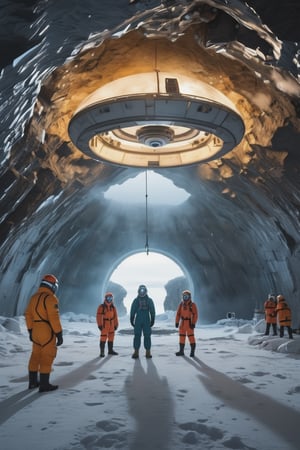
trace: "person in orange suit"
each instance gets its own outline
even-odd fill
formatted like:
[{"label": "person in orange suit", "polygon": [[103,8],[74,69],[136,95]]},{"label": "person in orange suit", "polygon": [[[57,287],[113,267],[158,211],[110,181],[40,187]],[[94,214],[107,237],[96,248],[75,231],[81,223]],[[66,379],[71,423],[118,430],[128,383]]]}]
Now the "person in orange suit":
[{"label": "person in orange suit", "polygon": [[176,328],[180,327],[179,328],[179,346],[180,348],[178,352],[176,352],[176,356],[184,356],[184,350],[186,337],[188,338],[191,348],[190,356],[194,357],[195,350],[196,346],[194,331],[195,326],[198,319],[198,312],[196,304],[192,300],[190,291],[184,290],[182,293],[182,300],[178,307],[176,314],[175,323]]},{"label": "person in orange suit", "polygon": [[270,329],[271,325],[272,326],[273,332],[273,336],[277,335],[277,327],[276,306],[276,302],[275,295],[269,294],[268,299],[265,301],[264,306],[265,318],[266,326],[265,335],[269,335]]},{"label": "person in orange suit", "polygon": [[[55,294],[58,288],[58,280],[53,274],[46,274],[43,278],[37,291],[30,299],[27,307],[25,311],[25,319],[30,339],[32,342],[32,351],[28,365],[29,373],[29,390],[39,386],[39,392],[46,392],[55,390],[59,387],[49,383],[49,378],[53,362],[57,353],[57,346],[63,345],[63,332],[59,312],[58,299]],[[40,380],[38,382],[38,371]]]},{"label": "person in orange suit", "polygon": [[113,350],[113,346],[115,334],[119,324],[118,321],[118,315],[117,310],[113,302],[113,294],[110,292],[106,292],[103,303],[98,306],[97,310],[96,319],[98,327],[101,332],[100,337],[100,358],[105,356],[104,350],[106,341],[108,341],[108,355],[117,355],[118,353]]},{"label": "person in orange suit", "polygon": [[280,337],[284,337],[284,328],[286,327],[288,331],[289,338],[293,340],[293,337],[291,325],[292,317],[291,310],[286,301],[283,295],[282,296],[281,294],[277,296],[277,301],[276,312],[279,325],[279,327]]}]

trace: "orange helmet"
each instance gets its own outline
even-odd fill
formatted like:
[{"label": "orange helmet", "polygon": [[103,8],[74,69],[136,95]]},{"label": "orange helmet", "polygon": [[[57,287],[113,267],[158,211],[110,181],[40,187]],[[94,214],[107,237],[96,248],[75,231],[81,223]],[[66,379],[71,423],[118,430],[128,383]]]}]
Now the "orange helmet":
[{"label": "orange helmet", "polygon": [[58,287],[58,280],[54,275],[50,274],[46,274],[42,279],[40,286],[46,287],[50,288],[53,292],[54,293],[57,291]]},{"label": "orange helmet", "polygon": [[182,299],[185,301],[191,300],[191,292],[188,290],[184,290],[182,293]]},{"label": "orange helmet", "polygon": [[113,300],[113,294],[111,292],[107,292],[105,295],[104,300],[108,302],[109,303],[111,303]]}]

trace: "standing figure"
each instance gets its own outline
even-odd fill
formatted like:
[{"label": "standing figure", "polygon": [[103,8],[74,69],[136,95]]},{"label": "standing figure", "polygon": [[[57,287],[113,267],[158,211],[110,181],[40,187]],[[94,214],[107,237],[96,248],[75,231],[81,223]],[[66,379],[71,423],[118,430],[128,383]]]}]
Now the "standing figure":
[{"label": "standing figure", "polygon": [[107,292],[104,298],[104,302],[98,306],[96,317],[98,327],[101,332],[100,337],[100,358],[105,356],[104,350],[106,341],[108,341],[108,355],[118,355],[118,353],[113,350],[114,336],[119,324],[117,310],[113,302],[113,295],[111,292]]},{"label": "standing figure", "polygon": [[268,299],[265,301],[264,306],[265,318],[266,326],[265,335],[269,335],[271,324],[272,326],[273,332],[273,336],[277,335],[277,327],[276,306],[276,302],[275,295],[271,294],[269,294]]},{"label": "standing figure", "polygon": [[133,342],[134,352],[132,356],[134,359],[139,357],[139,349],[141,345],[141,337],[142,331],[144,336],[144,347],[146,351],[146,358],[152,358],[151,351],[151,328],[154,324],[155,320],[155,308],[153,300],[147,295],[147,289],[145,285],[140,285],[138,289],[138,295],[133,301],[131,306],[130,315],[130,322],[134,329],[134,338]]},{"label": "standing figure", "polygon": [[284,336],[284,327],[286,327],[288,331],[289,339],[293,339],[291,324],[292,317],[290,308],[285,300],[284,296],[280,294],[280,295],[277,296],[277,301],[276,312],[279,325],[280,338]]},{"label": "standing figure", "polygon": [[[57,353],[57,347],[63,343],[63,336],[59,313],[58,300],[55,294],[58,288],[58,280],[53,274],[48,274],[44,276],[36,293],[31,297],[25,312],[25,318],[30,340],[32,341],[32,351],[28,366],[29,372],[29,390],[39,386],[39,392],[46,392],[55,390],[59,387],[49,383],[49,378],[53,362]],[[39,371],[40,381],[38,381],[38,373]]]},{"label": "standing figure", "polygon": [[175,325],[177,329],[179,326],[179,346],[180,348],[178,352],[176,352],[176,356],[184,356],[184,351],[186,335],[188,339],[191,347],[190,357],[194,357],[195,350],[196,346],[195,340],[194,331],[195,326],[198,319],[198,312],[196,304],[192,301],[191,296],[191,292],[185,289],[182,293],[182,300],[178,307],[175,320]]}]

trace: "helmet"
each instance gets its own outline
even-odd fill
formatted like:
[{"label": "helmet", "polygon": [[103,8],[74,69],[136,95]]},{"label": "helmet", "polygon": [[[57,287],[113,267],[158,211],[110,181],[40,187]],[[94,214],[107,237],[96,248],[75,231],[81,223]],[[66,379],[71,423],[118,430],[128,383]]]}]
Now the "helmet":
[{"label": "helmet", "polygon": [[277,301],[283,301],[284,300],[284,296],[280,294],[277,296]]},{"label": "helmet", "polygon": [[144,297],[147,293],[147,289],[145,285],[140,285],[138,289],[138,295],[142,297]]},{"label": "helmet", "polygon": [[275,296],[275,294],[269,294],[268,297],[268,299],[272,301],[276,301]]},{"label": "helmet", "polygon": [[191,292],[188,290],[184,290],[182,293],[182,299],[185,301],[191,300]]},{"label": "helmet", "polygon": [[113,300],[113,294],[111,292],[107,292],[105,295],[104,299],[109,303],[111,303]]},{"label": "helmet", "polygon": [[50,288],[53,292],[54,293],[57,291],[58,287],[58,280],[54,275],[50,274],[46,274],[42,279],[40,286],[46,287]]}]

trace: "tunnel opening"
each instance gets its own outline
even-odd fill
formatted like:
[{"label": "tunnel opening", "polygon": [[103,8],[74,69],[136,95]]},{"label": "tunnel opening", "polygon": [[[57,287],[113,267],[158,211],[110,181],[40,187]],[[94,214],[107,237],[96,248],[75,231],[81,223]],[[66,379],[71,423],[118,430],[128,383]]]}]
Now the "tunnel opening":
[{"label": "tunnel opening", "polygon": [[[157,314],[163,314],[165,310],[164,304],[167,293],[166,288],[166,284],[175,279],[181,277],[185,279],[186,283],[185,289],[189,289],[193,293],[193,283],[185,267],[171,255],[156,250],[148,253],[142,251],[126,255],[123,259],[116,262],[103,286],[107,288],[110,282],[118,284],[124,288],[126,292],[123,302],[128,315],[129,314],[132,301],[137,295],[138,285],[145,284],[148,290],[148,294],[153,300],[155,304]],[[181,298],[175,298],[175,304],[179,304]]]}]

